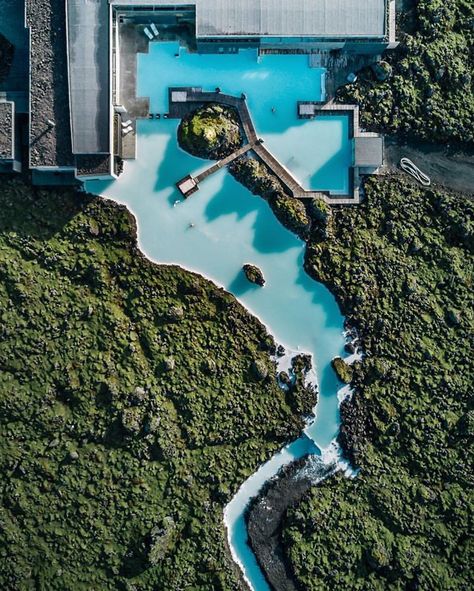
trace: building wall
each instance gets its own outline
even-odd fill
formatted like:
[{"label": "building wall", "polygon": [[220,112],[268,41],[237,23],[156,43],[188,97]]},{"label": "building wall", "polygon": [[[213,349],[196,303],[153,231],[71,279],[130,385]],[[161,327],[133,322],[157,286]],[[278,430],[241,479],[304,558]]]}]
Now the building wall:
[{"label": "building wall", "polygon": [[199,53],[229,53],[245,48],[255,48],[277,52],[287,53],[293,51],[309,53],[317,51],[329,51],[340,50],[362,55],[376,55],[381,53],[386,49],[388,44],[385,41],[375,42],[371,40],[347,41],[342,39],[330,40],[295,38],[248,38],[244,39],[232,38],[223,38],[219,39],[197,39],[197,48]]}]

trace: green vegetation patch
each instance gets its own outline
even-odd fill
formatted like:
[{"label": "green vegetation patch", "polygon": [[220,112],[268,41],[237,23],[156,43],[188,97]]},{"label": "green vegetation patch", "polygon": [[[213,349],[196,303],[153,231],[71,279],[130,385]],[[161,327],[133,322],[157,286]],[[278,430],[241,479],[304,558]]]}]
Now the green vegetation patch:
[{"label": "green vegetation patch", "polygon": [[332,366],[338,377],[343,383],[347,384],[351,382],[353,375],[352,367],[341,358],[337,357],[332,360]]},{"label": "green vegetation patch", "polygon": [[420,0],[412,3],[414,7],[405,14],[401,13],[397,34],[401,44],[396,51],[387,51],[383,62],[373,68],[359,73],[358,81],[341,89],[339,99],[343,102],[356,102],[362,106],[361,119],[363,127],[411,136],[430,141],[474,143],[474,3],[470,0]]},{"label": "green vegetation patch", "polygon": [[279,193],[270,198],[269,203],[276,217],[283,225],[303,239],[308,238],[311,227],[311,220],[302,201],[299,200],[282,193]]},{"label": "green vegetation patch", "polygon": [[231,163],[228,170],[239,182],[253,193],[266,199],[278,220],[286,227],[303,239],[308,238],[311,227],[311,220],[305,206],[302,202],[287,195],[277,177],[268,169],[266,165],[254,157],[244,156]]},{"label": "green vegetation patch", "polygon": [[356,480],[339,477],[313,489],[302,504],[290,510],[284,530],[287,557],[299,586],[308,591],[328,589],[381,590],[392,589],[433,589],[460,590],[474,588],[473,571],[465,566],[474,562],[472,539],[474,430],[472,336],[474,332],[474,203],[468,198],[420,188],[398,180],[370,178],[366,184],[367,200],[359,207],[333,210],[333,232],[325,239],[311,239],[307,244],[306,267],[311,276],[326,283],[335,294],[351,325],[357,327],[367,358],[353,365],[355,392],[352,400],[343,403],[341,440],[353,462],[362,468]]},{"label": "green vegetation patch", "polygon": [[195,111],[181,121],[178,130],[178,141],[181,148],[198,157],[209,159],[221,159],[231,154],[241,146],[243,141],[241,133],[239,116],[233,108],[219,105],[212,104]]},{"label": "green vegetation patch", "polygon": [[199,590],[241,589],[238,570],[227,551],[222,509],[244,480],[303,427],[292,392],[285,393],[277,384],[275,365],[268,356],[276,347],[264,327],[230,295],[199,276],[172,266],[157,266],[143,257],[136,246],[134,222],[125,208],[108,201],[73,192],[38,191],[14,182],[3,184],[0,193],[0,457],[2,480],[0,487],[0,587],[5,590],[24,589],[176,590],[185,588]]}]

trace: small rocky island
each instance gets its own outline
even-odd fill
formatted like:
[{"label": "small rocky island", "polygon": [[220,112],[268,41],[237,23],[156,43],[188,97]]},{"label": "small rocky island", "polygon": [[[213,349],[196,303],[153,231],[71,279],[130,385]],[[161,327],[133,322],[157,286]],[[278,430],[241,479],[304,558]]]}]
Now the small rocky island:
[{"label": "small rocky island", "polygon": [[213,104],[198,109],[190,114],[181,121],[178,130],[178,140],[180,147],[192,155],[203,158],[219,160],[228,156],[242,146],[243,140],[238,113],[233,108],[217,104]]},{"label": "small rocky island", "polygon": [[263,273],[257,266],[250,264],[246,264],[243,266],[243,270],[248,281],[254,284],[258,285],[262,287],[265,285],[265,279]]},{"label": "small rocky island", "polygon": [[337,357],[332,360],[332,366],[338,377],[343,383],[348,384],[352,381],[353,375],[353,371],[352,367],[341,358]]},{"label": "small rocky island", "polygon": [[[266,200],[280,223],[303,240],[307,240],[312,232],[324,238],[330,233],[331,208],[320,199],[314,199],[312,203],[306,204],[301,200],[289,196],[280,181],[252,151],[232,161],[228,167],[230,174],[248,190]],[[183,119],[178,129],[178,142],[181,148],[191,154],[202,158],[220,160],[232,154],[243,145],[244,137],[238,112],[233,108],[214,103],[197,109]]]}]

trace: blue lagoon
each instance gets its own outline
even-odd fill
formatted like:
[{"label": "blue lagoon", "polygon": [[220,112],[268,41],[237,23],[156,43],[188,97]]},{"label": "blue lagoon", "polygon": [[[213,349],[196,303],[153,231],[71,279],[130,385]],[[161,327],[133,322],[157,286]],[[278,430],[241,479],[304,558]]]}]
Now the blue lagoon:
[{"label": "blue lagoon", "polygon": [[[247,481],[225,511],[232,550],[252,587],[258,591],[269,589],[246,542],[246,531],[243,514],[248,501],[281,466],[302,455],[327,449],[337,434],[339,419],[337,391],[341,387],[331,367],[331,360],[344,352],[343,320],[335,300],[328,290],[308,277],[303,270],[304,243],[279,224],[265,201],[251,194],[223,170],[203,182],[200,191],[187,201],[181,201],[174,184],[178,179],[208,166],[207,162],[190,156],[178,147],[176,139],[177,122],[163,119],[138,121],[138,153],[136,161],[126,162],[123,175],[115,182],[88,182],[87,191],[106,196],[126,205],[137,218],[140,247],[149,258],[159,263],[176,264],[204,275],[231,292],[266,325],[277,341],[289,350],[311,353],[317,373],[319,397],[314,419],[300,439],[283,450]],[[201,86],[205,89],[221,88],[223,92],[239,95],[244,91],[258,131],[270,148],[307,188],[324,189],[342,193],[347,190],[348,168],[352,162],[352,147],[348,135],[348,123],[343,116],[299,121],[296,111],[296,100],[316,100],[320,97],[322,70],[309,69],[307,56],[267,56],[259,62],[254,50],[228,55],[192,55],[172,43],[152,43],[149,54],[139,56],[139,95],[150,96],[152,113],[167,113],[167,92],[169,86]],[[263,270],[267,283],[263,290],[248,283],[241,270],[244,263],[254,263]]]}]

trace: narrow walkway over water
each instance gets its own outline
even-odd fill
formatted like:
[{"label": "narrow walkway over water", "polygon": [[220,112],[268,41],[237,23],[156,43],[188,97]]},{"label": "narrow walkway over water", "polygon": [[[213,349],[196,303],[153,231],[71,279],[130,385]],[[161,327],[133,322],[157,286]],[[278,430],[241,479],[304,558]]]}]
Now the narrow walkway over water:
[{"label": "narrow walkway over water", "polygon": [[215,172],[216,172],[247,152],[251,149],[254,149],[256,144],[247,144],[242,147],[234,152],[232,154],[221,160],[206,170],[193,178],[198,183],[202,182],[206,178]]},{"label": "narrow walkway over water", "polygon": [[169,117],[181,119],[198,106],[204,104],[213,103],[232,107],[238,112],[247,143],[244,147],[196,177],[186,177],[177,183],[177,187],[187,197],[197,190],[197,184],[244,153],[252,149],[259,158],[279,180],[293,198],[300,199],[310,199],[319,198],[333,205],[352,205],[361,203],[361,195],[352,178],[353,196],[332,197],[329,192],[305,190],[287,168],[282,165],[279,161],[263,144],[263,140],[259,139],[247,104],[246,96],[237,97],[219,92],[204,92],[199,88],[169,88]]}]

